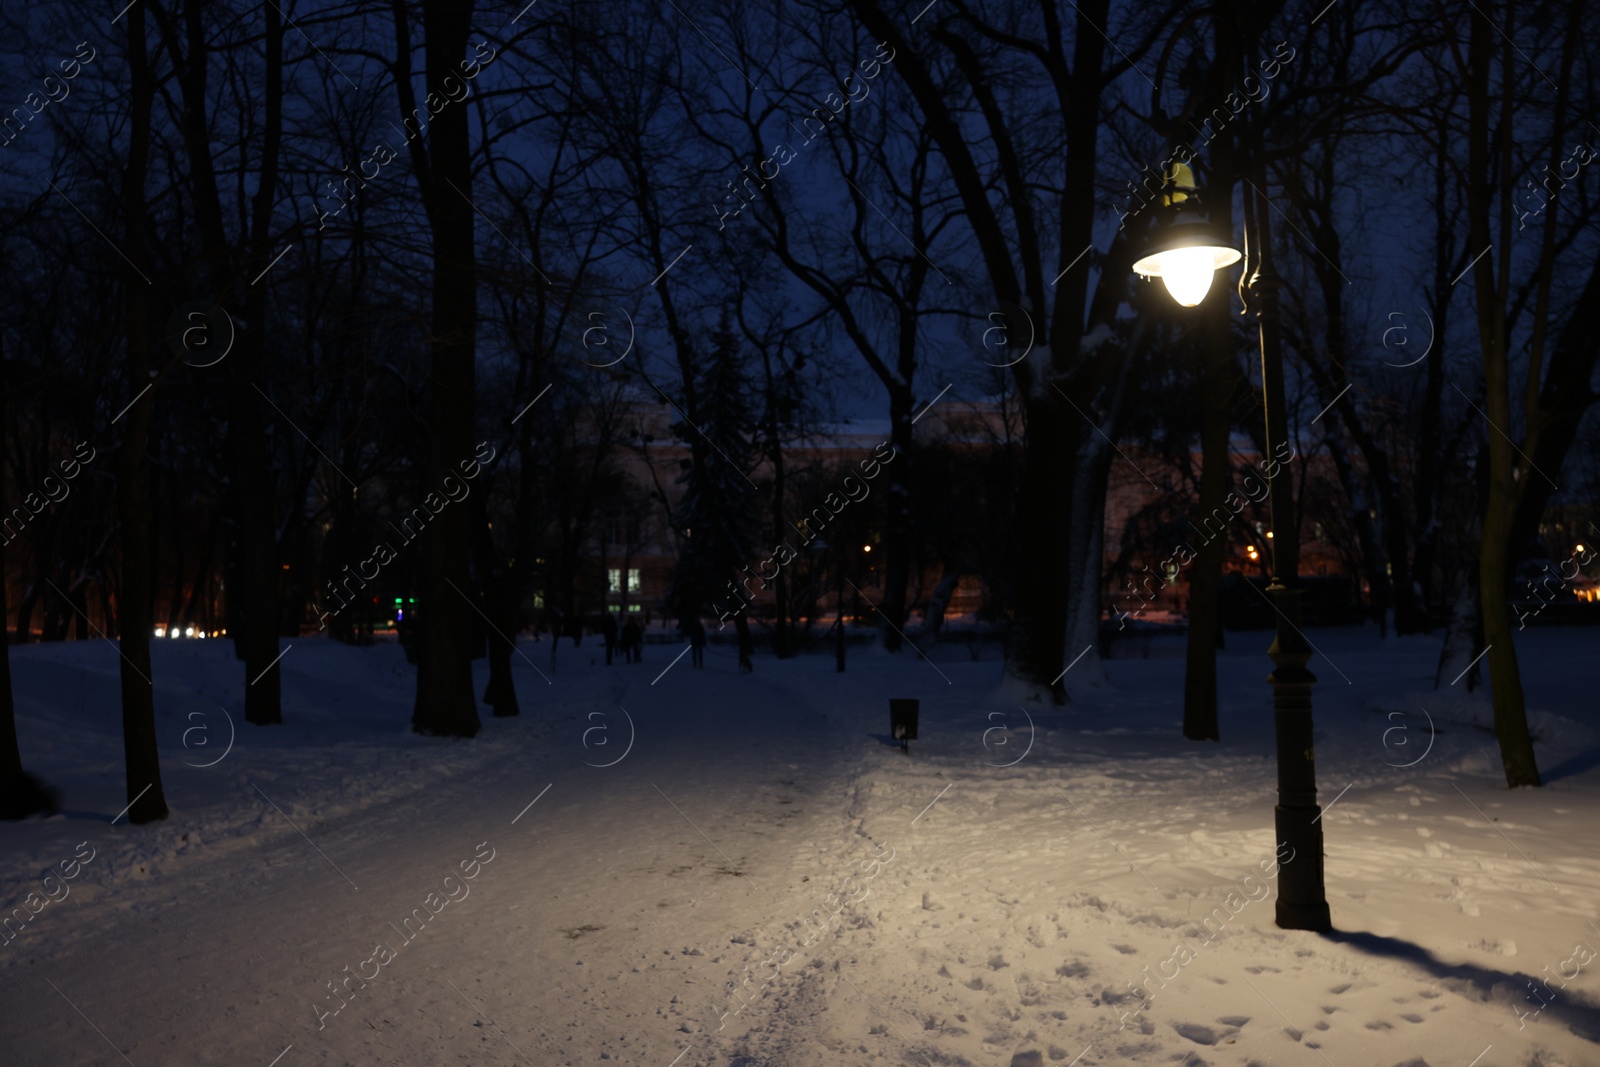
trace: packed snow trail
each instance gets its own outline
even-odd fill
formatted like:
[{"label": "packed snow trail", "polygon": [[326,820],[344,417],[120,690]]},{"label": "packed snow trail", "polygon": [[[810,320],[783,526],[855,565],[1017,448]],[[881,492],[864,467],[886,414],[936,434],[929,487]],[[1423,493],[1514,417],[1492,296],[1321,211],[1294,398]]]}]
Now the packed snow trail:
[{"label": "packed snow trail", "polygon": [[[0,869],[9,909],[86,842],[95,854],[0,952],[0,1059],[7,1064],[385,1064],[615,1064],[672,1067],[836,1067],[840,1064],[1287,1064],[1576,1065],[1600,1062],[1600,963],[1580,962],[1574,943],[1600,947],[1593,888],[1600,873],[1594,702],[1582,693],[1583,631],[1530,633],[1530,702],[1548,789],[1506,793],[1481,698],[1430,691],[1434,641],[1387,642],[1353,629],[1312,635],[1333,661],[1317,690],[1318,754],[1336,937],[1278,931],[1271,920],[1273,772],[1264,658],[1246,633],[1223,658],[1223,745],[1193,745],[1177,734],[1182,660],[1110,661],[1111,684],[1063,709],[1018,704],[997,686],[998,664],[943,645],[932,662],[856,650],[844,675],[823,655],[773,663],[740,677],[731,646],[711,646],[704,671],[657,645],[640,665],[591,665],[599,650],[565,648],[547,686],[547,646],[526,644],[516,672],[524,715],[494,720],[470,743],[407,734],[411,676],[397,650],[297,640],[285,659],[286,727],[242,730],[228,754],[223,708],[237,705],[237,670],[223,642],[161,647],[156,669],[170,819],[154,827],[108,825],[122,805],[115,652],[107,643],[27,647],[14,654],[24,758],[67,792],[68,817],[0,827]],[[921,736],[906,757],[886,737],[889,696],[922,700]]]}]

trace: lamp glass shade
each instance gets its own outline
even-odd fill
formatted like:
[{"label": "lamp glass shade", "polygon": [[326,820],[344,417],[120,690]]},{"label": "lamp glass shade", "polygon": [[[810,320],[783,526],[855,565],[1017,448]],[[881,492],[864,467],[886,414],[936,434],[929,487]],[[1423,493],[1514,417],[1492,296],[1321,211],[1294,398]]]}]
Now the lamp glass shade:
[{"label": "lamp glass shade", "polygon": [[1172,223],[1160,232],[1147,253],[1133,264],[1133,270],[1143,276],[1161,278],[1172,296],[1180,305],[1188,307],[1198,305],[1209,291],[1215,271],[1239,261],[1242,254],[1227,243],[1227,234],[1201,217]]},{"label": "lamp glass shade", "polygon": [[1170,294],[1182,307],[1198,306],[1210,289],[1215,269],[1213,251],[1206,247],[1191,247],[1170,250],[1157,254],[1161,278]]}]

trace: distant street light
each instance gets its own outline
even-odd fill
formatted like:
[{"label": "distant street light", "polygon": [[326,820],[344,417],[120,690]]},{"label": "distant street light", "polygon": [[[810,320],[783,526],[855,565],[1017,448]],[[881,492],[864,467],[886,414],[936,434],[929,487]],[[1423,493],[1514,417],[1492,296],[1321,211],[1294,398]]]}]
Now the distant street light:
[{"label": "distant street light", "polygon": [[[1299,537],[1289,478],[1269,479],[1272,528],[1285,531],[1282,539],[1266,533],[1272,544],[1272,584],[1267,588],[1276,614],[1276,639],[1268,652],[1275,668],[1268,680],[1273,687],[1279,799],[1274,813],[1277,842],[1291,846],[1293,859],[1281,865],[1275,923],[1283,929],[1331,930],[1331,919],[1325,893],[1323,840],[1316,794],[1313,736],[1311,650],[1300,629]],[[1175,300],[1183,306],[1197,306],[1209,291],[1215,272],[1242,259],[1230,236],[1203,214],[1192,169],[1183,164],[1172,164],[1165,176],[1160,216],[1149,238],[1146,254],[1134,263],[1133,270],[1144,277],[1160,277]],[[1259,323],[1267,454],[1287,438],[1278,296],[1281,281],[1270,261],[1270,231],[1264,194],[1257,189],[1245,192],[1246,283],[1239,288],[1247,311],[1254,311]],[[1254,185],[1266,185],[1264,171]]]}]

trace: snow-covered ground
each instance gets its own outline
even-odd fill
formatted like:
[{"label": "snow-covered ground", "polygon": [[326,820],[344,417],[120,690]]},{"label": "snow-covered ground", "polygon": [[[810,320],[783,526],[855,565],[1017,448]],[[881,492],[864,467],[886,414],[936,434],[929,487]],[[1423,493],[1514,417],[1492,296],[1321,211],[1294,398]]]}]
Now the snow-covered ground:
[{"label": "snow-covered ground", "polygon": [[[286,726],[259,730],[240,720],[241,674],[227,641],[158,642],[155,670],[169,820],[137,829],[124,820],[116,651],[105,641],[11,650],[25,763],[65,792],[66,816],[0,826],[0,914],[29,917],[0,950],[0,1064],[85,1064],[637,1065],[644,1067],[839,1067],[843,1064],[1329,1064],[1339,1067],[1600,1064],[1600,832],[1600,717],[1591,680],[1596,631],[1539,629],[1518,636],[1545,789],[1505,791],[1485,698],[1431,687],[1437,640],[1379,641],[1373,629],[1314,630],[1317,734],[1333,936],[1277,930],[1272,905],[1274,771],[1265,633],[1231,634],[1222,662],[1222,745],[1188,743],[1180,737],[1182,661],[1160,640],[1151,659],[1111,661],[1108,685],[1059,708],[1010,702],[993,649],[938,646],[931,662],[856,648],[843,675],[824,654],[738,672],[730,646],[711,646],[703,672],[654,644],[641,665],[594,664],[599,649],[563,647],[552,674],[546,644],[525,643],[516,670],[524,715],[486,723],[474,742],[423,739],[408,733],[412,673],[393,644],[360,649],[298,639],[283,659]],[[889,697],[921,699],[921,735],[906,756],[887,738]]]}]

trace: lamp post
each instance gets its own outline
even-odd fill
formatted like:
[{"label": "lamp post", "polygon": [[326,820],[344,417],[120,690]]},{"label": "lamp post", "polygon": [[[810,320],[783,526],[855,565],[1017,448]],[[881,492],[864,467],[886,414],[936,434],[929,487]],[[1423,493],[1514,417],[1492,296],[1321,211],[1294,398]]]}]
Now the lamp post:
[{"label": "lamp post", "polygon": [[[1276,616],[1276,638],[1268,653],[1275,667],[1267,679],[1272,684],[1278,772],[1278,803],[1274,809],[1278,846],[1292,849],[1287,860],[1280,857],[1276,922],[1280,928],[1328,931],[1332,925],[1324,888],[1323,842],[1316,793],[1313,736],[1311,650],[1300,629],[1299,534],[1289,477],[1269,478],[1272,578],[1268,591]],[[1193,172],[1185,164],[1173,164],[1165,176],[1161,212],[1145,253],[1132,268],[1145,277],[1160,277],[1175,300],[1183,306],[1197,306],[1209,291],[1215,272],[1242,259],[1228,235],[1212,224],[1200,208]],[[1253,189],[1245,192],[1245,283],[1239,288],[1247,310],[1258,320],[1267,455],[1275,461],[1275,447],[1287,441],[1278,293],[1282,282],[1271,262],[1264,173]]]}]

